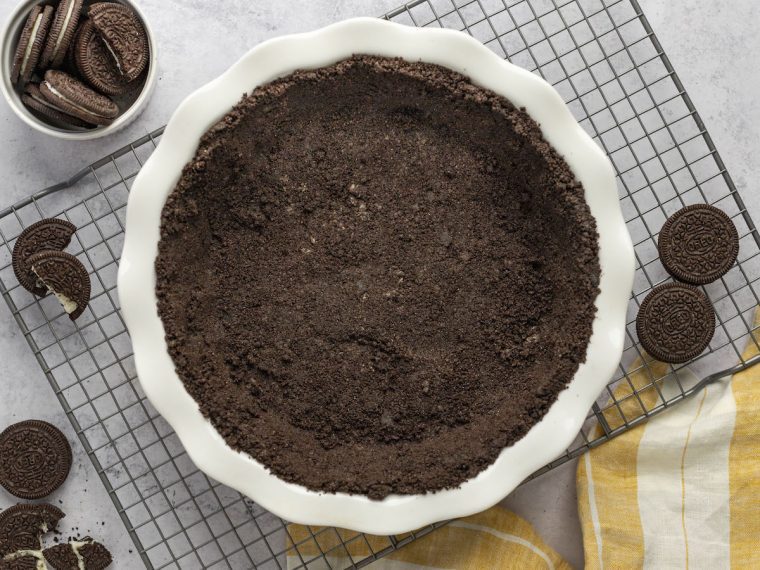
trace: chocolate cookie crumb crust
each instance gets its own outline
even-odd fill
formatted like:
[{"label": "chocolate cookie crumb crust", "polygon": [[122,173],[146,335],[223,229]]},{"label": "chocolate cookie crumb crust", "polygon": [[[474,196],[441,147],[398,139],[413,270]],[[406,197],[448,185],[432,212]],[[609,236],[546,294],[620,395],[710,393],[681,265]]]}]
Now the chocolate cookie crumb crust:
[{"label": "chocolate cookie crumb crust", "polygon": [[207,132],[164,208],[156,268],[158,304],[171,357],[186,388],[231,447],[248,453],[281,478],[318,491],[360,493],[378,500],[392,493],[415,494],[457,486],[492,464],[502,449],[520,439],[546,412],[583,362],[591,333],[600,272],[596,228],[580,187],[563,159],[543,140],[538,124],[503,98],[470,83],[466,77],[436,65],[357,55],[327,68],[298,72],[257,89]]}]

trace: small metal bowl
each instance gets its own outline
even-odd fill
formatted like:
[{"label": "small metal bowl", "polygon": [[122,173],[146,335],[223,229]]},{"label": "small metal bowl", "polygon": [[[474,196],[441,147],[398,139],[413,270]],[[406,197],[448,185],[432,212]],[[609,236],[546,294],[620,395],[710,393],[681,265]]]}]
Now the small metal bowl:
[{"label": "small metal bowl", "polygon": [[[118,0],[118,3],[128,6],[136,13],[146,32],[149,50],[149,59],[147,72],[141,89],[123,97],[114,99],[121,109],[125,109],[111,124],[86,130],[76,129],[69,130],[46,123],[31,113],[21,101],[21,95],[16,86],[12,84],[10,78],[16,47],[29,13],[35,4],[44,4],[42,0],[24,0],[13,11],[0,32],[0,88],[5,99],[19,118],[35,129],[50,136],[68,140],[91,140],[112,134],[129,124],[141,113],[149,99],[155,86],[157,74],[156,42],[146,18],[138,6],[129,0]],[[93,2],[85,1],[85,7]]]}]

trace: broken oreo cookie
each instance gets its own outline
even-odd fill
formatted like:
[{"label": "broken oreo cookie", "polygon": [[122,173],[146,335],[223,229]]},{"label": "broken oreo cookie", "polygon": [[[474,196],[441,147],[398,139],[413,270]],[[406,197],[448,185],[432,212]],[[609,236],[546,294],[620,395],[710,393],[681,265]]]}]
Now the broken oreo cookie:
[{"label": "broken oreo cookie", "polygon": [[9,426],[0,435],[0,485],[13,495],[25,499],[37,499],[47,496],[58,488],[65,481],[72,463],[72,453],[70,445],[64,434],[58,428],[44,421],[26,420]]},{"label": "broken oreo cookie", "polygon": [[668,283],[654,288],[647,296],[641,304],[636,322],[636,327],[639,339],[644,349],[657,360],[670,363],[683,363],[695,358],[707,348],[715,330],[715,312],[708,298],[698,289],[692,286],[678,283]]},{"label": "broken oreo cookie", "polygon": [[49,292],[43,284],[39,283],[28,262],[30,256],[43,251],[59,251],[64,249],[70,242],[76,230],[76,226],[65,220],[54,218],[47,218],[39,221],[24,229],[17,239],[13,249],[12,262],[14,273],[21,286],[38,296],[44,296]]},{"label": "broken oreo cookie", "polygon": [[66,516],[61,510],[51,504],[18,504],[0,512],[0,559],[10,556],[20,551],[41,550],[41,536],[55,527],[59,520]]},{"label": "broken oreo cookie", "polygon": [[716,207],[705,204],[697,204],[685,207],[674,214],[663,225],[658,240],[658,249],[663,265],[672,276],[680,281],[696,285],[706,284],[716,280],[726,273],[737,259],[739,248],[739,238],[736,228],[726,213]]},{"label": "broken oreo cookie", "polygon": [[28,262],[37,278],[47,287],[49,291],[54,293],[59,300],[72,321],[82,315],[89,302],[91,290],[91,285],[89,275],[83,264],[73,255],[59,251],[45,251],[34,255],[29,258]]},{"label": "broken oreo cookie", "polygon": [[88,537],[77,541],[72,541],[67,544],[60,544],[43,550],[43,556],[54,570],[105,570],[112,562],[111,553],[101,544]]}]

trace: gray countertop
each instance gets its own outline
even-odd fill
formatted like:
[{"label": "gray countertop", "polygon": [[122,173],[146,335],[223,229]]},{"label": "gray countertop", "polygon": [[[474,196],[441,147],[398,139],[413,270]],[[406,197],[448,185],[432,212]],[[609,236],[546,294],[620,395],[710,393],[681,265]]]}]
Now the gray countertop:
[{"label": "gray countertop", "polygon": [[[71,143],[50,139],[30,129],[13,115],[8,105],[0,104],[0,134],[4,144],[0,159],[0,208],[64,178],[90,162],[165,123],[176,106],[186,95],[222,72],[246,50],[264,39],[292,32],[309,30],[344,18],[361,15],[378,15],[396,6],[401,0],[224,0],[212,3],[201,0],[139,0],[156,34],[159,46],[159,79],[155,93],[142,116],[126,129],[107,139],[88,143]],[[754,0],[720,0],[713,2],[639,0],[708,127],[754,218],[760,220],[760,195],[756,178],[760,170],[760,66],[756,65],[760,47],[760,4]],[[20,419],[34,417],[48,420],[63,428],[74,445],[75,463],[67,482],[50,498],[68,513],[63,534],[90,534],[104,542],[115,555],[114,569],[139,568],[141,564],[116,512],[5,304],[0,302],[0,428]],[[548,542],[575,566],[582,566],[582,547],[575,503],[574,467],[571,463],[519,488],[504,503],[530,521]],[[0,20],[6,20],[16,0],[0,0]],[[0,507],[5,508],[16,501],[0,488]]]}]

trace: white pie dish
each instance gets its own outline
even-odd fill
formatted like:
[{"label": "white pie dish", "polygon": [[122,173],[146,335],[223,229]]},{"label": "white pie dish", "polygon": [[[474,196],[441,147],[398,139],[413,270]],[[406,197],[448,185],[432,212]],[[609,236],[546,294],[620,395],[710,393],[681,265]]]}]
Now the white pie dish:
[{"label": "white pie dish", "polygon": [[[627,304],[634,276],[634,252],[618,201],[613,167],[605,155],[574,119],[557,92],[539,77],[506,62],[468,35],[450,30],[413,28],[365,17],[341,22],[316,31],[273,39],[252,49],[220,77],[196,91],[181,104],[169,122],[160,143],[135,180],[128,202],[125,243],[119,270],[118,287],[122,311],[132,339],[138,376],[148,398],[178,434],[193,461],[209,476],[237,490],[284,519],[304,524],[342,527],[374,534],[399,534],[433,522],[473,514],[496,504],[533,472],[560,455],[577,435],[588,411],[619,363],[623,348]],[[439,64],[468,75],[473,82],[497,92],[526,110],[542,127],[545,138],[562,154],[585,189],[585,196],[599,229],[601,277],[596,316],[586,360],[546,415],[519,442],[503,450],[493,465],[458,488],[423,495],[391,496],[378,502],[359,495],[319,493],[281,480],[248,455],[232,450],[204,417],[178,377],[169,355],[157,309],[155,263],[159,238],[161,210],[187,162],[193,157],[201,135],[237,103],[242,93],[297,69],[323,67],[358,53],[397,57]]]}]

